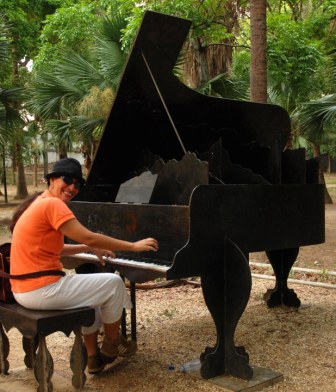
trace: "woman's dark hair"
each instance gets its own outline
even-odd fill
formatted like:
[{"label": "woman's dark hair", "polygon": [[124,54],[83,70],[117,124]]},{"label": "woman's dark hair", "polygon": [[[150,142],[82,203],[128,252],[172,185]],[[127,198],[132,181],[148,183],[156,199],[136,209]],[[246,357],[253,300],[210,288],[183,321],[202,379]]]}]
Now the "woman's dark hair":
[{"label": "woman's dark hair", "polygon": [[37,197],[43,193],[43,191],[39,192],[36,192],[36,193],[32,195],[27,197],[17,208],[14,212],[12,218],[11,222],[9,226],[9,230],[13,233],[14,228],[18,220],[23,213],[32,203]]}]

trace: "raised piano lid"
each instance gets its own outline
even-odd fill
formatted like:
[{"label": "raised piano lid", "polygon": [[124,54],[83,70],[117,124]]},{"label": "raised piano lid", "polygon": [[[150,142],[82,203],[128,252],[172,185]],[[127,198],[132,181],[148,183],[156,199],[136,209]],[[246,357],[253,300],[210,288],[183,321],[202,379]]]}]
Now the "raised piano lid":
[{"label": "raised piano lid", "polygon": [[221,138],[223,146],[229,151],[234,163],[246,165],[272,183],[279,183],[281,175],[280,163],[282,150],[287,141],[290,128],[289,117],[285,110],[277,106],[210,97],[200,94],[184,85],[174,74],[173,69],[191,25],[191,21],[147,10],[130,54],[109,116],[106,123],[87,181],[87,185],[77,198],[79,200],[114,202],[120,185],[131,178],[140,174],[159,157],[166,161],[173,159],[180,160],[187,151],[194,152],[199,156],[208,151],[211,145]]}]

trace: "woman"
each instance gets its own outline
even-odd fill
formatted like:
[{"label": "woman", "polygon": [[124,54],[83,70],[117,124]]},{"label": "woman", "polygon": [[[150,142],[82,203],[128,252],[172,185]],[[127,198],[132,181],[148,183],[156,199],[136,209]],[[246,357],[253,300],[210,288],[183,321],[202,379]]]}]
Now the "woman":
[{"label": "woman", "polygon": [[[114,257],[114,251],[157,251],[159,245],[155,239],[149,238],[132,243],[93,232],[81,225],[67,205],[85,183],[80,163],[71,157],[56,162],[51,173],[47,174],[48,189],[23,203],[14,214],[11,226],[12,234],[11,257],[11,274],[17,274],[54,269],[62,270],[61,256],[87,252],[95,253],[103,265],[103,256]],[[45,276],[33,279],[11,280],[13,294],[18,303],[27,308],[40,310],[67,309],[89,306],[96,309],[95,323],[89,327],[83,327],[84,340],[88,355],[88,370],[91,375],[101,372],[107,363],[111,363],[117,356],[132,356],[137,350],[136,342],[127,340],[119,334],[120,321],[123,309],[132,306],[124,284],[118,275],[110,273],[98,273],[61,276]],[[100,351],[97,340],[99,329],[103,324],[105,336]],[[80,245],[64,244],[64,236],[69,238]]]}]

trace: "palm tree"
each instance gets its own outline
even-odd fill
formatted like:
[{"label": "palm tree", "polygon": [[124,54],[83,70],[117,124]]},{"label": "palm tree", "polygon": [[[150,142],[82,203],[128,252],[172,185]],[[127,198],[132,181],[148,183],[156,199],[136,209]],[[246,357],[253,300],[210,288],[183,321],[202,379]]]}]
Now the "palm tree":
[{"label": "palm tree", "polygon": [[[8,145],[17,146],[18,142],[15,138],[16,130],[22,128],[24,123],[19,110],[18,111],[13,103],[21,102],[23,92],[22,88],[18,88],[4,89],[0,88],[0,142],[3,165],[3,176],[6,175],[5,170],[5,156]],[[20,187],[17,191],[17,195],[21,198],[27,197],[27,189],[23,181],[23,188]],[[5,196],[7,200],[6,178],[4,177]]]},{"label": "palm tree", "polygon": [[[5,88],[1,85],[0,90],[0,149],[2,157],[2,174],[4,186],[5,201],[7,202],[6,170],[5,166],[6,156],[6,151],[9,144],[19,146],[19,143],[12,136],[16,134],[16,130],[23,126],[23,121],[18,108],[23,97],[22,92],[23,92],[22,88],[16,87],[9,87]],[[8,66],[10,58],[10,45],[8,37],[9,35],[7,26],[3,20],[0,21],[0,80],[6,79]],[[25,178],[20,172],[21,183],[22,187],[18,188],[17,193],[20,197],[25,197],[27,194],[27,188],[25,182]]]},{"label": "palm tree", "polygon": [[[313,153],[315,157],[319,157],[321,153],[320,148],[321,144],[326,143],[330,138],[330,132],[334,138],[335,134],[334,130],[336,123],[336,94],[331,94],[314,101],[303,104],[294,114],[293,117],[296,121],[296,124],[304,138],[312,143],[313,147]],[[325,201],[328,204],[332,204],[332,200],[325,185]],[[320,167],[320,183],[325,184],[325,181],[322,167]]]},{"label": "palm tree", "polygon": [[[7,202],[6,173],[5,168],[5,145],[6,135],[4,135],[6,128],[4,125],[6,124],[6,109],[0,100],[0,143],[2,158],[2,171],[1,175],[4,185],[4,189],[5,201]],[[8,58],[9,42],[7,38],[7,28],[2,19],[1,18],[0,25],[0,69],[2,69]],[[2,195],[1,189],[0,191],[0,195]]]},{"label": "palm tree", "polygon": [[266,0],[251,0],[251,9],[250,7],[251,17],[250,27],[251,35],[251,48],[250,79],[250,92],[251,100],[256,102],[265,103],[267,102],[267,67],[266,44],[267,40],[266,25]]},{"label": "palm tree", "polygon": [[29,110],[36,115],[43,124],[44,131],[52,135],[51,141],[57,146],[61,157],[71,148],[74,142],[78,142],[82,144],[81,148],[88,168],[104,123],[108,115],[114,96],[114,92],[119,82],[126,59],[127,54],[121,49],[121,31],[126,25],[126,19],[116,12],[111,18],[104,19],[101,30],[97,36],[93,59],[85,59],[78,54],[70,54],[59,64],[55,66],[53,72],[41,72],[33,78],[31,89],[31,99],[28,105]]}]

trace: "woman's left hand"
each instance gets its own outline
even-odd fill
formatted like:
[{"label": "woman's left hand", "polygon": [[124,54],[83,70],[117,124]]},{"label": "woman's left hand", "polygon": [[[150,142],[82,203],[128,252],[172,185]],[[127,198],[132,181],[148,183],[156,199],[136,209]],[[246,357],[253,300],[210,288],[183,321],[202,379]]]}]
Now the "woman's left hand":
[{"label": "woman's left hand", "polygon": [[106,265],[106,263],[103,257],[111,258],[115,258],[116,256],[114,252],[108,250],[104,250],[96,248],[90,248],[91,252],[95,254],[98,258],[101,264],[104,266]]}]

